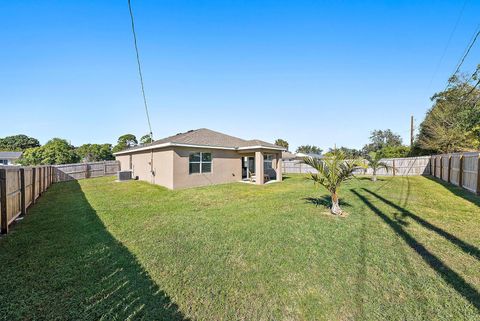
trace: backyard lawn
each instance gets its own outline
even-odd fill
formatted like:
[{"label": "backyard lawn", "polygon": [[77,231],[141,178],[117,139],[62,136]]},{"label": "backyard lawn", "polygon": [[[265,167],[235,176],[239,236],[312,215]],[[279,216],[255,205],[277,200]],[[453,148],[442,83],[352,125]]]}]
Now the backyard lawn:
[{"label": "backyard lawn", "polygon": [[374,183],[365,178],[351,180],[340,189],[341,203],[350,216],[343,218],[332,217],[325,207],[328,202],[327,194],[302,177],[292,175],[283,182],[261,186],[238,183],[175,191],[137,181],[119,183],[110,177],[55,184],[41,197],[25,218],[13,227],[10,234],[0,239],[0,318],[6,320],[122,320],[126,319],[167,320],[480,320],[480,198],[425,177],[383,178]]}]

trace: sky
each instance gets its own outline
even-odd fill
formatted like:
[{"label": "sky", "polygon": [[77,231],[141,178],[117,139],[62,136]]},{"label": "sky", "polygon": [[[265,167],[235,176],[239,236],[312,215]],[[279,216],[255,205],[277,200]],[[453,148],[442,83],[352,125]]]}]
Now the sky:
[{"label": "sky", "polygon": [[[146,92],[154,135],[157,139],[196,128],[208,128],[246,139],[260,139],[272,142],[278,137],[287,140],[293,150],[301,144],[315,144],[325,150],[333,145],[360,148],[366,143],[372,130],[389,128],[401,135],[405,144],[409,142],[410,115],[414,116],[417,127],[431,105],[430,96],[444,87],[480,23],[480,2],[474,0],[440,1],[273,1],[132,0]],[[0,3],[0,136],[24,134],[38,138],[42,144],[54,137],[65,138],[76,146],[86,143],[114,143],[121,134],[130,133],[141,136],[149,132],[143,105],[130,24],[127,0],[71,1],[5,1]],[[461,70],[470,74],[480,61],[480,44],[476,43]]]}]

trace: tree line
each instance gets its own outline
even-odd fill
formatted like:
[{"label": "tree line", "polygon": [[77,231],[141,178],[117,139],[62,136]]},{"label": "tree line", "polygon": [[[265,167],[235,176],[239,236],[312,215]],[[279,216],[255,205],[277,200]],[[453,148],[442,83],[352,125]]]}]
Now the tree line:
[{"label": "tree line", "polygon": [[[415,138],[412,146],[403,145],[401,136],[388,129],[372,131],[367,144],[361,149],[342,147],[337,148],[349,158],[366,157],[371,157],[372,153],[376,153],[377,157],[388,158],[410,157],[435,154],[459,152],[478,151],[480,147],[480,64],[473,75],[469,77],[463,76],[453,76],[449,81],[449,86],[444,90],[431,96],[432,106],[426,113],[424,120],[420,124],[418,133]],[[321,154],[323,149],[313,145],[303,145],[296,148],[296,153]],[[275,143],[288,149],[290,145],[285,139],[277,139]],[[334,150],[330,148],[325,154],[331,154]]]},{"label": "tree line", "polygon": [[[41,145],[38,139],[21,134],[17,135],[9,136],[0,139],[0,151],[21,151],[23,156],[16,162],[22,165],[47,165],[102,161],[111,160],[115,159],[113,153],[138,145],[139,143],[135,135],[131,134],[126,134],[119,137],[115,146],[109,143],[99,144],[84,144],[77,147],[73,146],[70,142],[65,139],[59,138],[52,138],[43,145]],[[140,138],[140,144],[146,144],[151,142],[150,135],[145,135]]]}]

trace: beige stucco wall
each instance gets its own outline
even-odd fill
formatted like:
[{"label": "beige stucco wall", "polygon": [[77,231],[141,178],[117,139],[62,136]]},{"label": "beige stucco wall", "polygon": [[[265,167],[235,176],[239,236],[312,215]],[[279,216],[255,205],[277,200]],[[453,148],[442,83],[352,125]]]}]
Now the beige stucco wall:
[{"label": "beige stucco wall", "polygon": [[169,150],[165,150],[154,152],[153,156],[154,158],[153,162],[155,174],[154,179],[154,184],[161,185],[170,189],[174,189],[173,182],[173,158],[174,152],[170,148]]},{"label": "beige stucco wall", "polygon": [[[164,186],[171,189],[176,189],[226,183],[240,181],[242,178],[242,157],[246,155],[251,155],[246,152],[241,153],[231,150],[205,149],[196,148],[176,147],[174,148],[148,151],[116,156],[116,160],[120,161],[122,170],[126,170],[130,169],[130,154],[131,156],[133,175],[144,181]],[[212,153],[212,171],[208,173],[189,174],[189,155],[193,152],[208,152]],[[277,180],[281,180],[281,168],[278,160],[282,155],[279,153],[271,153],[277,155],[272,164],[277,170]],[[263,162],[258,157],[257,162],[257,167],[263,171]],[[153,156],[153,175],[150,169]],[[255,152],[259,153],[260,150],[250,151],[253,157]]]},{"label": "beige stucco wall", "polygon": [[[173,153],[174,163],[173,161],[174,172],[173,189],[217,184],[240,181],[242,179],[241,166],[241,155],[235,151],[226,150],[185,148],[176,148]],[[211,173],[189,174],[189,154],[192,152],[208,152],[212,153],[212,169]]]},{"label": "beige stucco wall", "polygon": [[117,157],[116,155],[116,160],[120,162],[120,170],[129,170],[129,155],[118,155]]},{"label": "beige stucco wall", "polygon": [[[149,182],[149,183],[161,185],[171,189],[173,188],[173,150],[155,150],[153,151],[145,151],[124,155],[120,155],[116,156],[116,160],[120,161],[121,166],[121,170],[130,170],[130,157],[131,157],[133,176],[138,176],[138,179]],[[152,162],[153,165],[149,164]]]}]

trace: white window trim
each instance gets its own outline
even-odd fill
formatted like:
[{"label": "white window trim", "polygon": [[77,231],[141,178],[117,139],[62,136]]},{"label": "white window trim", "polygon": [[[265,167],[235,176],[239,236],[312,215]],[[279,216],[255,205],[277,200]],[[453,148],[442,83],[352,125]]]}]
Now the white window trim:
[{"label": "white window trim", "polygon": [[[209,174],[211,174],[213,171],[213,156],[211,152],[190,152],[189,154],[189,158],[188,167],[189,175]],[[197,173],[191,173],[190,170],[190,164],[199,164],[199,172]],[[199,153],[200,155],[200,160],[198,161],[190,161],[190,157],[192,154],[196,154]],[[204,163],[209,163],[210,165],[210,171],[208,172],[203,172],[202,169],[202,164]],[[203,154],[211,154],[211,161],[203,161]]]}]

